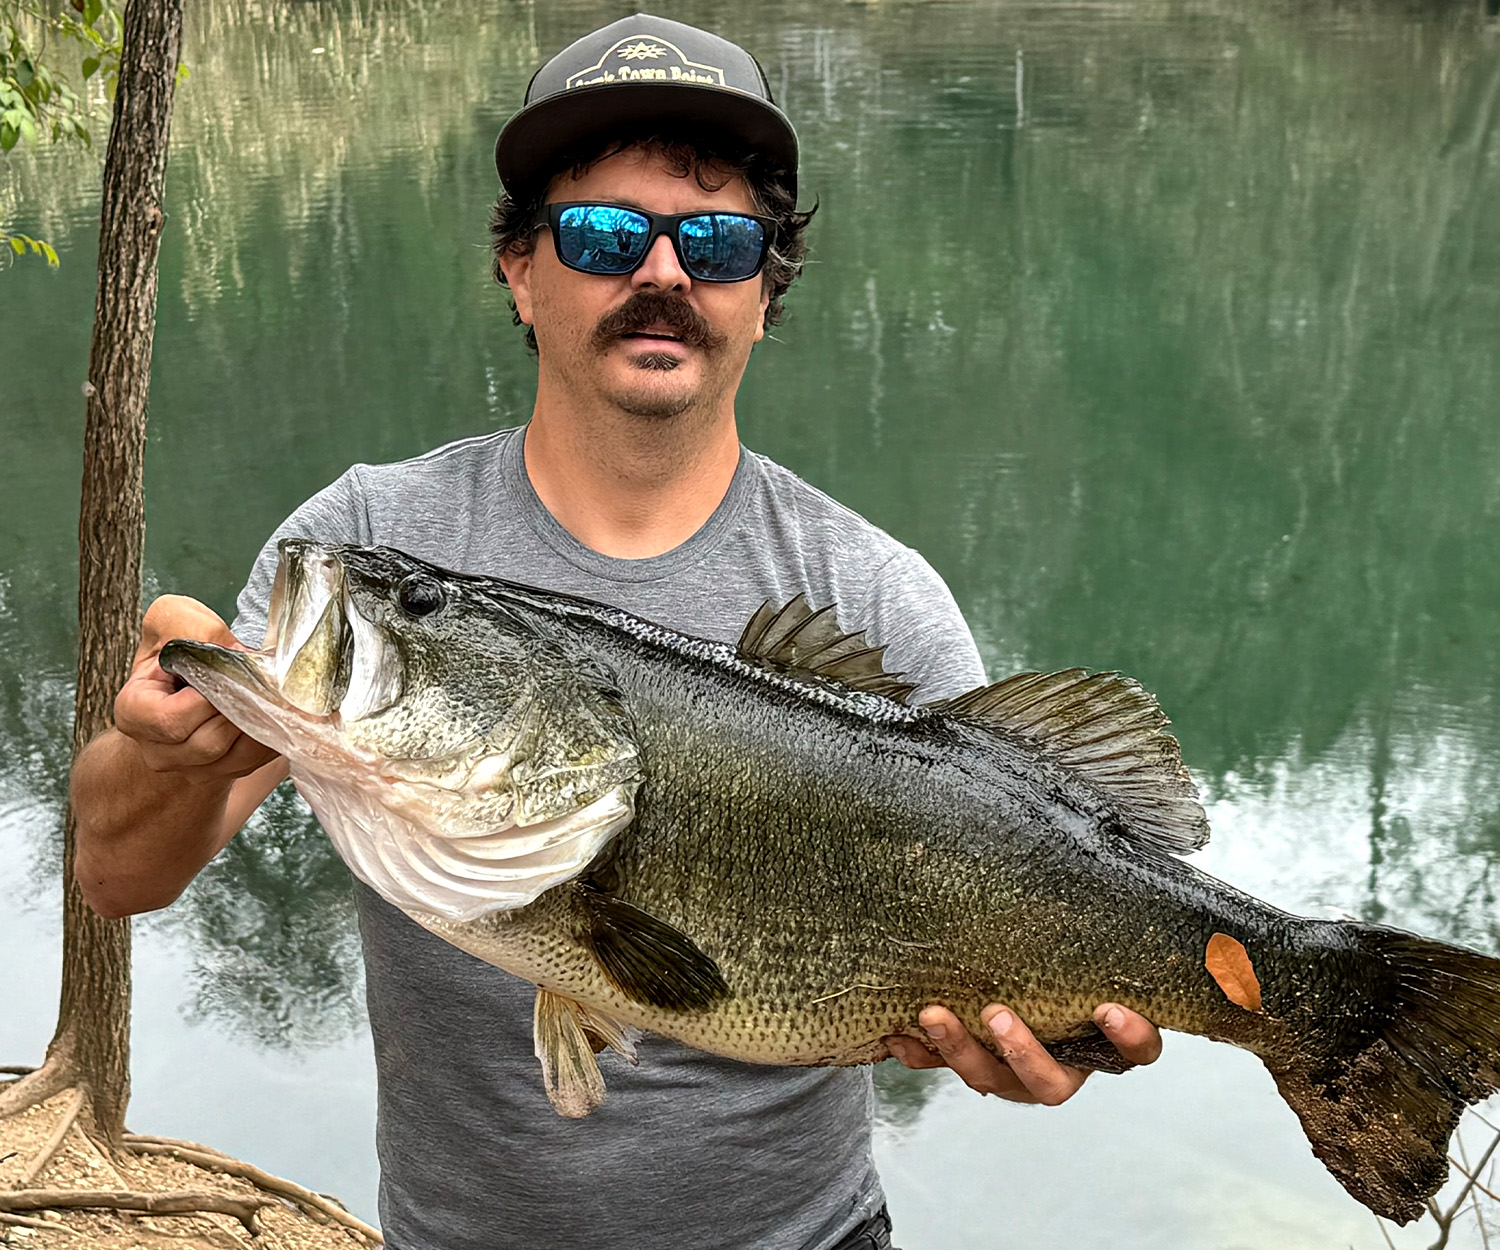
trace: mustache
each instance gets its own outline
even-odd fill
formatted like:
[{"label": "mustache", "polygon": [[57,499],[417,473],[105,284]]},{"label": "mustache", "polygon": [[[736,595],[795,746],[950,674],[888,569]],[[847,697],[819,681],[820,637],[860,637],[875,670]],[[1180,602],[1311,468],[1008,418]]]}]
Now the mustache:
[{"label": "mustache", "polygon": [[601,318],[592,332],[591,339],[596,348],[602,349],[624,335],[641,332],[654,327],[665,328],[689,346],[711,351],[721,349],[727,341],[727,336],[717,330],[683,298],[658,292],[641,291],[634,294],[618,308]]}]

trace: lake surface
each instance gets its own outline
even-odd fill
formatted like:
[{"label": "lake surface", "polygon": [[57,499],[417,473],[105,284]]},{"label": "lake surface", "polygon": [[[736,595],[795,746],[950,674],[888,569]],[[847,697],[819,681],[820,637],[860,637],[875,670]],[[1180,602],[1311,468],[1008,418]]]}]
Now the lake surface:
[{"label": "lake surface", "polygon": [[[1161,697],[1214,818],[1204,867],[1288,909],[1384,920],[1500,954],[1500,230],[1500,26],[1491,3],[1176,1],[734,4],[666,3],[667,15],[717,28],[756,51],[805,144],[804,201],[819,200],[813,263],[790,296],[788,321],[757,352],[739,403],[744,438],[922,550],[953,586],[993,674],[1079,665],[1130,672]],[[593,3],[206,0],[192,9],[174,132],[148,455],[148,589],[190,592],[227,614],[255,551],[284,514],[355,460],[385,461],[527,417],[535,369],[487,272],[486,214],[496,189],[490,149],[538,60],[627,6]],[[1092,1084],[1056,1111],[998,1105],[938,1077],[883,1070],[880,1162],[905,1250],[1014,1246],[1383,1247],[1382,1231],[1323,1171],[1255,1058],[1174,1035],[1155,1068]],[[294,801],[282,795],[171,910],[137,922],[133,1127],[203,1140],[374,1212],[373,1086],[346,875]],[[0,899],[0,1062],[38,1062],[54,1021],[59,956],[56,873],[73,670],[77,480],[92,302],[98,167],[91,158],[47,153],[0,162],[0,202],[14,227],[58,245],[61,271],[21,262],[1,272],[0,425],[0,849],[6,868]],[[1430,1245],[1427,1222],[1389,1234],[1397,1247]],[[1471,1214],[1449,1244],[1481,1245]]]}]

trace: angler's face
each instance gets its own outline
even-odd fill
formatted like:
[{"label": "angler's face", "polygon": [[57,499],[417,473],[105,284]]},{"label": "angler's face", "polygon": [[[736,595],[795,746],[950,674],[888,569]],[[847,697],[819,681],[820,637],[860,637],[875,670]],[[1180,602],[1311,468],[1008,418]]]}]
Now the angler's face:
[{"label": "angler's face", "polygon": [[[739,282],[696,282],[683,268],[668,236],[656,238],[639,268],[629,274],[603,275],[579,272],[562,264],[549,231],[543,226],[529,255],[508,257],[503,264],[521,318],[535,328],[540,360],[540,382],[574,395],[593,394],[623,410],[642,417],[671,418],[693,409],[717,413],[730,404],[754,343],[763,336],[767,299],[761,273]],[[549,203],[592,202],[618,204],[664,215],[706,211],[754,213],[756,209],[744,181],[734,177],[717,190],[705,190],[694,177],[677,175],[657,156],[630,149],[597,163],[578,178],[566,173],[554,181],[546,198]],[[667,298],[684,317],[679,323],[669,314],[644,323],[632,318],[625,333],[611,332],[607,319],[639,296]]]}]

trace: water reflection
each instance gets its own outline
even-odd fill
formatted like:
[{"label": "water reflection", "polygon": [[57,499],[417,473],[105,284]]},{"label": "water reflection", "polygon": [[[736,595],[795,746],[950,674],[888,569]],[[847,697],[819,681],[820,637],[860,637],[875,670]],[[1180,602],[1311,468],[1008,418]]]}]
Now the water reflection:
[{"label": "water reflection", "polygon": [[286,785],[273,794],[246,829],[199,877],[167,915],[173,930],[193,953],[191,1021],[211,1021],[260,1047],[295,1051],[341,1040],[360,1026],[364,1020],[358,934],[348,872],[298,796]]},{"label": "water reflection", "polygon": [[[1500,195],[1500,29],[1481,4],[1130,2],[1082,6],[957,3],[727,8],[702,0],[671,8],[755,47],[804,140],[806,192],[821,198],[812,265],[753,367],[740,403],[746,438],[925,551],[952,583],[994,671],[1079,664],[1131,671],[1161,696],[1213,806],[1208,868],[1291,909],[1336,908],[1500,951],[1495,902],[1500,800],[1490,763],[1500,752],[1499,423],[1500,240],[1490,226]],[[225,613],[260,540],[291,507],[356,459],[385,460],[525,416],[534,378],[500,293],[487,283],[484,218],[494,187],[487,152],[538,56],[618,12],[591,0],[449,6],[420,0],[215,1],[194,16],[174,138],[148,473],[151,583],[197,594]],[[0,795],[27,825],[42,878],[52,871],[71,705],[72,573],[82,381],[92,296],[88,257],[96,168],[43,155],[0,164],[18,228],[55,238],[66,254],[60,275],[16,265],[0,280],[29,315],[8,324],[0,410],[11,454],[0,463]],[[181,946],[192,1016],[267,1048],[316,1048],[357,1024],[357,968],[342,870],[285,797],[196,884],[165,922]],[[913,1139],[953,1106],[924,1111],[930,1078],[882,1073],[885,1116]],[[1183,1147],[1182,1117],[1141,1132],[1190,1170],[1213,1142]],[[1334,1209],[1341,1196],[1301,1196],[1279,1210]],[[1131,1124],[1148,1124],[1155,1103],[1126,1092]],[[1081,1201],[1078,1228],[1095,1228],[1101,1208]],[[1042,1221],[1042,1241],[1081,1237]]]}]

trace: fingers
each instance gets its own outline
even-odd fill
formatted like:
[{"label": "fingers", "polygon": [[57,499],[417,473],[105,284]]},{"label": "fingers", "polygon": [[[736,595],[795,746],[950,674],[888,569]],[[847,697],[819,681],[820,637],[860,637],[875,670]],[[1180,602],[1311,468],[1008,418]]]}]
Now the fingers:
[{"label": "fingers", "polygon": [[919,1022],[936,1047],[939,1057],[971,1088],[981,1093],[1009,1097],[1017,1092],[1017,1081],[1001,1062],[974,1038],[952,1012],[937,1006],[929,1006],[919,1015]]},{"label": "fingers", "polygon": [[1118,1004],[1106,1003],[1099,1006],[1094,1013],[1095,1022],[1124,1058],[1136,1064],[1150,1064],[1158,1059],[1162,1051],[1162,1038],[1155,1026],[1139,1014]]},{"label": "fingers", "polygon": [[1051,1106],[1061,1104],[1077,1092],[1087,1078],[1088,1073],[1058,1063],[1013,1011],[993,1003],[981,1013],[981,1019],[990,1030],[1006,1066],[1021,1088],[1011,1097],[1016,1101],[1029,1101]]},{"label": "fingers", "polygon": [[114,723],[122,732],[143,744],[179,745],[185,743],[209,722],[222,716],[199,692],[188,687],[177,689],[170,675],[159,669],[153,662],[151,666],[131,675],[116,697],[114,708]]},{"label": "fingers", "polygon": [[925,1045],[913,1037],[896,1035],[885,1039],[889,1052],[907,1067],[916,1070],[951,1067],[969,1087],[982,1094],[992,1094],[1012,1100],[1030,1101],[1020,1083],[1001,1062],[981,1046],[951,1014],[940,1008],[933,1007],[923,1011],[921,1021],[929,1040]]},{"label": "fingers", "polygon": [[915,1070],[933,1069],[947,1066],[941,1055],[929,1049],[916,1039],[908,1036],[894,1035],[884,1039],[891,1056],[900,1061],[905,1067]]},{"label": "fingers", "polygon": [[1054,1104],[1072,1096],[1087,1075],[1057,1063],[1012,1012],[997,1006],[987,1009],[983,1016],[1005,1058],[1003,1062],[969,1033],[953,1013],[939,1006],[929,1006],[918,1019],[935,1050],[929,1050],[913,1038],[897,1036],[885,1039],[890,1052],[910,1069],[949,1067],[973,1090],[1013,1101]]},{"label": "fingers", "polygon": [[114,702],[114,727],[137,743],[144,761],[153,771],[177,773],[194,782],[223,781],[249,774],[274,759],[276,753],[245,735],[196,690],[180,686],[176,678],[162,669],[157,658],[162,647],[173,638],[186,637],[227,646],[241,646],[222,619],[204,605],[185,596],[167,595],[152,602],[143,619],[142,639],[129,677]]},{"label": "fingers", "polygon": [[[1015,1101],[1057,1106],[1073,1096],[1087,1079],[1088,1073],[1059,1063],[1012,1011],[999,1004],[991,1004],[980,1016],[993,1037],[1000,1059],[973,1037],[950,1011],[937,1006],[927,1007],[918,1019],[930,1039],[930,1049],[911,1037],[895,1036],[884,1039],[892,1055],[912,1070],[946,1066],[952,1068],[971,1089]],[[1095,1012],[1095,1022],[1126,1058],[1139,1065],[1154,1062],[1161,1052],[1161,1036],[1153,1025],[1137,1013],[1117,1004],[1102,1004]]]},{"label": "fingers", "polygon": [[115,701],[115,727],[135,741],[145,764],[154,771],[176,773],[196,782],[223,781],[245,776],[276,758],[277,753],[244,733],[193,689],[187,688],[169,695],[153,694],[129,683]]},{"label": "fingers", "polygon": [[187,596],[163,595],[154,600],[148,608],[143,619],[141,653],[155,655],[168,640],[181,637],[228,646],[239,646],[238,642],[223,619],[202,603]]},{"label": "fingers", "polygon": [[132,663],[130,681],[147,690],[164,695],[175,693],[180,687],[179,680],[161,668],[157,657],[165,644],[175,638],[187,638],[235,647],[241,645],[221,618],[205,605],[185,596],[166,595],[156,598],[148,608],[143,619],[141,640]]}]

